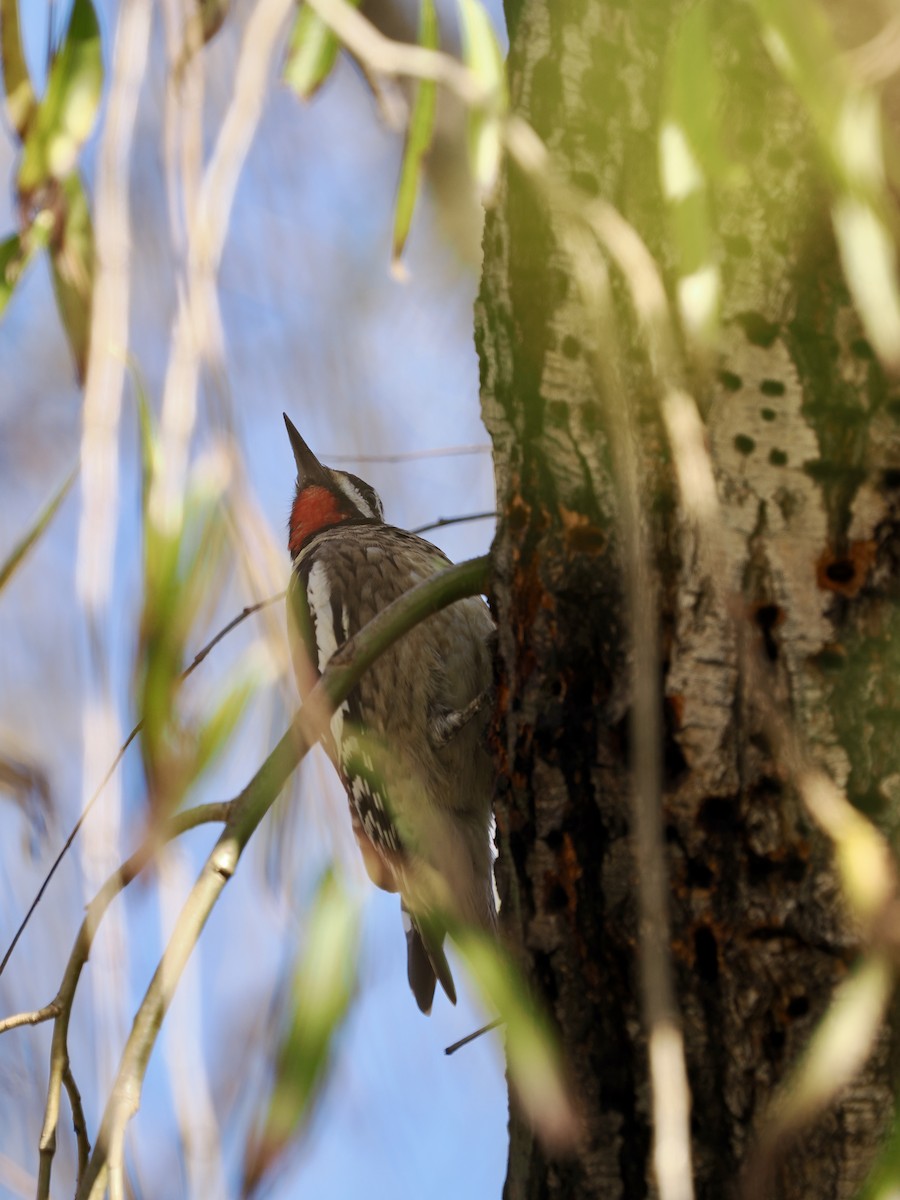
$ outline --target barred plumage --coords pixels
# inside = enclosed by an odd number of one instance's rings
[[[455,989],[442,947],[446,918],[490,930],[496,922],[490,829],[493,770],[484,742],[484,716],[474,703],[490,688],[493,623],[484,601],[474,598],[456,603],[413,629],[371,667],[334,717],[325,744],[347,790],[353,826],[369,876],[382,889],[399,892],[407,928],[409,981],[422,1012],[430,1012],[436,977],[455,1003]],[[288,595],[289,628],[300,691],[305,695],[336,649],[395,598],[449,564],[442,552],[422,538],[384,523],[381,502],[372,488],[354,475],[322,467],[285,415],[298,469],[297,491],[292,509],[289,544],[295,566]]]

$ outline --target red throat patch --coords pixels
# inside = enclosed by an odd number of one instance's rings
[[[289,524],[289,550],[295,555],[307,540],[321,530],[337,524],[346,519],[348,514],[342,511],[337,497],[327,488],[320,486],[310,486],[303,489],[294,501]]]

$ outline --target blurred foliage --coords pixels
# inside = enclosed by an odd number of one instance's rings
[[[340,44],[336,36],[319,16],[307,4],[301,4],[291,32],[282,78],[302,100],[307,101],[315,94],[329,76],[338,56]],[[361,0],[351,0],[355,8]]]
[[[227,472],[222,462],[199,460],[193,471],[181,522],[172,528],[155,525],[151,518],[149,500],[155,471],[160,467],[160,450],[146,401],[141,406],[142,454],[144,466],[144,586],[136,673],[142,756],[148,787],[148,803],[155,819],[164,819],[181,804],[185,794],[228,743],[259,680],[249,664],[234,672],[214,708],[198,721],[185,716],[183,700],[187,646],[202,615],[213,609],[231,568],[222,500],[227,483]]]
[[[577,1136],[577,1116],[569,1095],[562,1067],[562,1053],[547,1017],[536,1005],[520,972],[509,954],[496,939],[475,930],[467,929],[454,931],[454,938],[470,973],[488,1008],[498,1013],[506,1028],[506,1054],[509,1079],[526,1114],[544,1143],[558,1151],[573,1146]]]
[[[251,1195],[280,1163],[291,1146],[303,1136],[315,1101],[325,1083],[333,1041],[345,1018],[355,992],[361,918],[358,900],[351,896],[333,873],[329,872],[323,878],[307,918],[305,941],[294,970],[288,1019],[275,1056],[273,1081],[262,1123],[249,1142],[244,1165],[242,1196]]]
[[[92,0],[74,0],[65,33],[52,55],[44,96],[36,98],[22,47],[18,0],[0,0],[0,49],[8,118],[23,147],[16,183],[20,226],[18,234],[6,240],[0,252],[0,316],[27,264],[38,248],[48,248],[58,309],[69,343],[80,382],[86,375],[94,270],[94,242],[90,211],[84,187],[76,170],[80,152],[94,129],[103,91],[104,73],[100,30]]]
[[[470,112],[468,129],[470,164],[473,176],[486,200],[492,194],[499,174],[503,145],[503,131],[502,118],[506,115],[509,104],[504,61],[491,20],[480,0],[460,0],[460,16],[463,38],[463,59],[476,81],[483,89],[484,103]]]
[[[0,563],[0,592],[4,588],[30,551],[35,545],[47,528],[66,497],[77,477],[78,471],[76,466],[37,515],[33,523],[23,534]]]
[[[393,260],[396,267],[404,248],[409,231],[420,187],[424,157],[431,143],[434,129],[437,97],[436,85],[432,81],[422,80],[416,86],[402,163],[396,203],[393,236]],[[419,32],[419,44],[428,49],[437,49],[439,37],[437,18],[433,0],[421,0]]]
[[[659,134],[660,173],[664,194],[669,205],[672,240],[678,260],[677,296],[679,311],[684,324],[698,340],[712,344],[718,331],[720,281],[717,257],[718,248],[708,187],[709,177],[720,176],[727,164],[722,148],[722,132],[720,128],[720,91],[710,35],[710,0],[703,0],[687,9],[677,25],[668,51],[663,117]]]

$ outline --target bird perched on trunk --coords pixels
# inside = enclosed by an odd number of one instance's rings
[[[379,888],[400,894],[407,936],[409,982],[421,1011],[430,1012],[437,979],[453,1003],[457,996],[443,946],[448,921],[492,930],[496,923],[491,829],[492,765],[484,743],[483,699],[491,686],[491,643],[495,628],[485,603],[477,597],[457,602],[413,628],[373,664],[335,714],[323,741],[347,792],[353,828],[369,876]],[[337,649],[397,597],[449,564],[445,555],[426,540],[384,522],[382,503],[373,488],[354,475],[322,466],[285,413],[284,417],[297,468],[296,490],[289,523],[289,547],[294,566],[288,594],[288,620],[293,660],[301,695],[305,698]]]

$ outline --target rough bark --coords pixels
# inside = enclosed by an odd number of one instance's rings
[[[692,1133],[698,1198],[732,1196],[759,1118],[859,949],[842,913],[829,844],[805,816],[764,736],[764,715],[746,683],[741,654],[761,642],[774,695],[851,801],[894,830],[900,784],[896,640],[900,501],[900,405],[860,329],[843,283],[816,154],[800,106],[776,77],[744,4],[715,9],[716,50],[727,80],[723,124],[749,171],[737,172],[713,197],[723,259],[721,361],[694,379],[717,477],[726,552],[712,582],[678,502],[640,340],[635,333],[617,363],[641,427],[645,510],[652,525],[660,583],[665,782],[664,813],[674,930],[672,948],[693,1099]],[[603,331],[589,329],[569,262],[531,184],[510,167],[485,230],[483,283],[476,316],[484,418],[494,443],[501,523],[494,549],[501,683],[496,735],[507,782],[498,803],[505,930],[558,1025],[585,1123],[584,1141],[568,1159],[545,1155],[513,1107],[507,1197],[640,1197],[652,1193],[646,1047],[641,1025],[628,765],[628,638],[605,399],[590,363]],[[657,168],[662,56],[683,2],[616,3],[611,0],[507,0],[512,106],[531,122],[575,185],[616,203],[668,272],[670,254]],[[773,1196],[850,1197],[862,1182],[891,1112],[892,1038],[886,1031],[864,1072],[822,1120],[784,1155]]]

